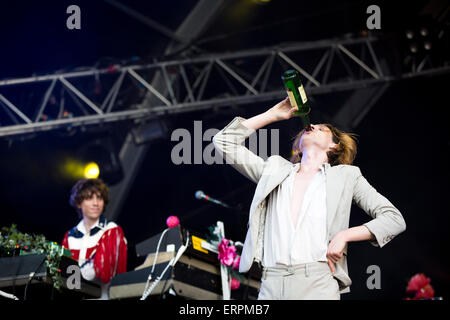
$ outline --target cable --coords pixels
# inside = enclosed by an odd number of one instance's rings
[[[152,275],[154,271],[155,265],[159,251],[160,245],[163,238],[165,234],[170,228],[166,228],[161,235],[157,245],[157,250],[156,248],[155,256],[153,262],[152,268],[148,277],[146,283],[144,290],[144,294],[147,291],[149,283],[152,278]]]
[[[24,301],[26,300],[28,285],[30,284],[36,273],[42,265],[46,260],[46,257],[45,257],[38,266],[34,272],[30,273],[29,278],[25,287],[24,294]]]
[[[160,295],[160,300],[161,300],[164,294],[166,287],[167,284],[169,279],[166,279],[164,282]],[[189,236],[189,231],[187,230],[185,230],[184,237],[188,239],[190,235]],[[169,294],[170,292],[170,288],[173,288],[173,283],[172,285],[169,289]]]
[[[181,246],[178,251],[175,257],[171,259],[163,271],[160,276],[158,276],[151,286],[151,287],[145,290],[140,300],[145,300],[150,294],[162,278],[166,272],[169,268],[169,267],[173,267],[181,256],[185,251],[187,249],[189,241],[189,237],[188,239],[187,237],[186,244]]]
[[[169,279],[165,279],[160,295],[159,299],[161,300],[164,294],[166,287],[167,284]],[[188,238],[189,238],[189,233],[186,229],[186,233],[185,237]],[[173,289],[173,284],[172,287]],[[170,289],[169,290],[170,292]]]
[[[159,299],[161,300],[164,294],[168,281],[168,279],[165,279],[163,285],[160,295]]]
[[[0,291],[0,296],[2,296],[9,299],[15,300],[19,300],[15,295],[7,293],[1,290]]]

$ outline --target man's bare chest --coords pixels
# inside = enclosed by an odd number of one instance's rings
[[[297,196],[298,197],[303,197],[303,196],[314,177],[315,173],[312,174],[296,173],[294,177],[293,185],[293,189],[292,191],[293,195]]]
[[[314,178],[315,174],[296,173],[294,177],[291,198],[291,217],[294,227],[294,229],[297,224],[298,216],[300,212],[304,198],[306,192],[308,187]]]

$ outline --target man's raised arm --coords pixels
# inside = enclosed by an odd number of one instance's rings
[[[271,123],[281,120],[288,119],[293,116],[293,112],[297,109],[290,106],[289,98],[287,98],[266,111],[249,119],[245,119],[241,117],[236,117],[226,126],[213,137],[213,143],[216,149],[223,157],[226,162],[231,165],[242,174],[254,182],[257,183],[261,177],[264,169],[265,163],[263,159],[252,152],[243,145],[244,140],[257,130]]]

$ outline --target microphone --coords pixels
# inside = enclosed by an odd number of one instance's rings
[[[230,208],[230,206],[216,199],[212,198],[204,193],[204,192],[200,190],[195,193],[195,198],[201,200],[203,199],[204,200],[215,203],[216,204],[223,206],[227,208]]]

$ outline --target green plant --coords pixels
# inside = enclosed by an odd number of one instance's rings
[[[61,258],[65,251],[64,249],[55,242],[48,241],[42,234],[29,234],[20,232],[15,224],[13,224],[9,227],[2,227],[0,233],[0,256],[26,255],[27,254],[46,254],[46,261],[45,261],[48,273],[53,283],[54,288],[59,290],[62,282],[59,266]]]

